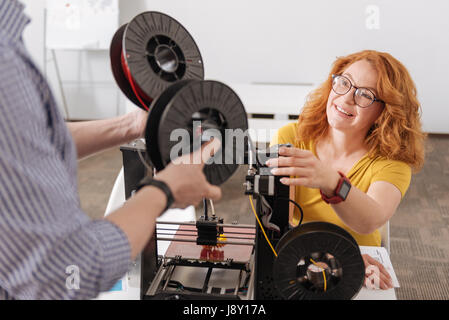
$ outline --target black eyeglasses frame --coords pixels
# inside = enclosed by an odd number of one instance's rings
[[[351,80],[345,76],[336,74],[332,74],[332,89],[336,94],[341,95],[347,94],[350,91],[354,88],[356,89],[353,94],[353,98],[355,103],[355,95],[358,89],[363,89],[367,90],[372,93],[374,98],[370,104],[366,106],[360,106],[360,105],[356,103],[359,107],[364,108],[366,108],[370,106],[375,102],[377,101],[384,104],[386,103],[383,100],[379,99],[377,99],[375,94],[369,89],[364,87],[356,87],[356,86],[352,84]],[[333,82],[336,77],[342,77],[346,79],[351,85],[351,86],[346,93],[342,94],[336,92],[333,87]]]

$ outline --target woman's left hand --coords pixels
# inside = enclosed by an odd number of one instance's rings
[[[385,290],[393,288],[393,284],[391,276],[382,264],[367,254],[363,254],[362,256],[365,266],[365,280],[364,284],[367,288],[372,289],[380,289]]]
[[[281,182],[286,185],[304,186],[311,188],[319,188],[325,193],[332,194],[340,178],[338,172],[326,165],[310,151],[291,147],[281,147],[279,150],[279,158],[271,159],[266,162],[266,165],[270,167],[274,167],[271,172],[277,176],[290,176],[289,178],[285,177],[281,178]]]

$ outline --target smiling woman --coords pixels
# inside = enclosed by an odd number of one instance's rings
[[[290,143],[296,147],[281,149],[279,158],[271,161],[268,165],[277,167],[272,173],[291,177],[282,179],[283,183],[293,186],[296,200],[304,209],[304,221],[327,221],[338,225],[348,230],[360,245],[380,245],[380,235],[377,229],[384,225],[392,216],[409,186],[411,177],[411,167],[417,172],[423,164],[424,158],[423,142],[426,135],[421,131],[419,103],[416,97],[416,89],[408,72],[404,66],[389,54],[373,51],[362,51],[336,60],[326,81],[310,94],[297,122],[287,125],[279,130],[271,144]],[[299,213],[293,212],[290,221],[294,225],[298,223]]]
[[[425,137],[421,129],[420,112],[420,105],[416,95],[416,88],[413,81],[406,68],[396,59],[388,53],[367,50],[339,58],[334,62],[327,81],[310,94],[298,121],[298,138],[302,141],[317,141],[328,133],[328,116],[326,112],[327,104],[335,93],[332,89],[332,75],[345,75],[353,81],[351,85],[370,87],[377,98],[381,98],[385,102],[381,113],[372,124],[363,138],[371,156],[380,155],[388,158],[405,162],[417,171],[422,167],[424,160],[423,142]],[[361,64],[365,65],[367,73],[358,73],[359,79],[353,79],[351,72]],[[374,103],[367,109],[380,108],[382,103]],[[367,110],[354,107],[352,111],[360,114]],[[340,97],[352,98],[351,94]]]
[[[297,122],[281,127],[271,144],[292,144],[294,148],[280,148],[278,158],[269,160],[266,165],[274,168],[272,173],[283,177],[280,182],[291,186],[291,196],[303,208],[303,222],[323,221],[332,223],[346,229],[356,240],[359,245],[380,246],[381,241],[379,229],[392,217],[410,184],[412,168],[417,171],[423,166],[425,134],[421,131],[420,106],[416,96],[416,88],[406,68],[389,54],[373,51],[362,51],[336,60],[326,81],[310,94]],[[381,288],[387,289],[392,286],[388,273],[381,271]],[[294,226],[298,224],[300,214],[291,209],[290,224]],[[365,256],[365,264],[370,265],[370,256]]]

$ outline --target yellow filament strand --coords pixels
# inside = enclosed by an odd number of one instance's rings
[[[276,257],[278,256],[276,252],[268,238],[262,225],[259,219],[257,214],[253,203],[252,197],[250,194],[249,199],[251,204],[252,210],[261,229],[266,240],[273,252]]]
[[[323,270],[322,272],[324,280],[324,291],[325,293],[327,289],[327,285],[325,273],[325,269],[321,267],[312,259],[309,260],[314,264],[314,265]]]

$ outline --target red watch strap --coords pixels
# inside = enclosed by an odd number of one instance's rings
[[[341,202],[345,200],[339,195],[339,191],[344,181],[348,181],[346,182],[350,183],[350,181],[342,172],[338,171],[338,172],[340,175],[341,176],[338,182],[337,186],[334,191],[334,195],[331,197],[327,197],[320,189],[320,193],[323,200],[324,201],[329,204],[336,204]]]

